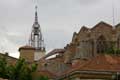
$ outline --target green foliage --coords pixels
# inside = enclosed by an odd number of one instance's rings
[[[35,72],[37,68],[37,64],[32,64],[31,66],[32,72]]]
[[[109,54],[113,54],[120,55],[120,49],[118,49],[113,46],[112,46],[106,50],[105,53]]]
[[[115,52],[113,48],[108,48],[105,53],[110,54],[114,54],[114,52]]]
[[[7,70],[8,67],[7,62],[5,56],[2,57],[1,55],[0,60],[0,77],[4,78],[8,78],[8,68]]]
[[[49,80],[48,77],[42,76],[41,76],[36,79],[37,80]]]
[[[120,74],[115,74],[114,76],[113,74],[113,79],[111,80],[119,80],[120,78]]]
[[[111,54],[120,55],[120,49],[109,49],[105,52],[108,54]]]
[[[19,59],[16,64],[15,66],[10,66],[9,69],[9,74],[10,72],[9,79],[12,80],[32,80],[32,72],[33,72],[37,69],[37,65],[36,64],[32,64],[32,66],[28,65],[25,60],[26,59]],[[33,65],[34,65],[34,66],[33,67]]]
[[[0,59],[0,77],[5,78],[11,80],[32,80],[32,74],[35,70],[36,72],[37,66],[37,64],[34,64],[30,65],[26,63],[25,59],[19,59],[13,67],[13,65],[9,65],[6,58],[6,54],[5,56],[1,56]]]
[[[6,55],[0,56],[0,77],[3,78],[11,80],[32,80],[32,73],[36,71],[37,69],[37,64],[29,64],[24,60],[26,59],[19,59],[16,63],[15,65],[9,65],[7,59],[8,54],[4,54]],[[43,76],[41,76],[36,79],[38,80],[48,80],[48,78]]]

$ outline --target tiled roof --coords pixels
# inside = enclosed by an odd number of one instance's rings
[[[120,56],[110,55],[99,55],[91,59],[87,60],[85,60],[85,61],[81,60],[80,59],[78,64],[77,62],[76,64],[71,67],[70,70],[65,71],[63,74],[60,75],[63,75],[68,74],[75,71],[84,71],[82,70],[87,71],[102,71],[106,72],[104,71],[115,72],[120,72]],[[79,64],[81,62],[82,62],[83,61],[83,62],[82,64]]]
[[[56,77],[56,75],[46,70],[42,70],[38,71],[39,74],[44,76],[44,75],[50,78],[52,78]]]
[[[92,70],[105,71],[115,71],[115,72],[119,71],[120,73],[120,57],[119,56],[115,56],[111,55],[113,56],[109,55],[100,55],[96,57],[89,61],[88,64],[87,64],[84,66],[78,69],[85,70]]]
[[[85,26],[82,26],[79,32],[80,33],[82,31],[88,31],[90,29]]]
[[[7,57],[15,60],[17,60],[19,59],[8,55],[7,56]],[[5,56],[7,54],[0,53],[0,56]]]

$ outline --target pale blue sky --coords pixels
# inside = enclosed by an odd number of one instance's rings
[[[101,21],[104,21],[108,23],[112,24],[112,0],[38,0],[38,10],[39,22],[41,26],[42,32],[44,37],[47,50],[48,51],[49,51],[55,48],[63,48],[66,44],[70,42],[72,37],[73,32],[78,32],[83,25],[87,26],[88,27],[92,27],[96,24]],[[11,56],[15,56],[18,57],[18,55],[17,51],[20,46],[25,45],[27,44],[29,36],[31,31],[32,25],[34,21],[34,5],[33,0],[0,0],[0,38],[1,36],[0,43],[0,51],[3,52],[9,52]],[[115,24],[119,23],[120,21],[120,5],[119,7],[120,0],[114,0],[115,8]]]

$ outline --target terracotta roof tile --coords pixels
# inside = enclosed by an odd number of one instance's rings
[[[120,73],[120,56],[108,55],[99,55],[89,60],[84,61],[84,63],[83,64],[79,64],[79,63],[73,66],[68,70],[66,71],[62,74],[61,75],[69,74],[70,73],[76,71],[80,71],[84,70],[89,71],[89,70],[96,71],[108,71],[115,72],[119,71]],[[83,60],[78,61],[80,62]]]
[[[44,76],[45,75],[48,77],[52,78],[56,77],[56,75],[47,70],[42,70],[38,71],[39,74]]]
[[[84,66],[78,69],[83,70],[99,70],[112,71],[120,71],[120,66],[119,68],[120,65],[118,59],[119,61],[120,57],[113,56],[107,55],[100,55],[94,58],[90,61],[89,60],[89,64],[87,64]]]

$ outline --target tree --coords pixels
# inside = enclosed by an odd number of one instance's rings
[[[7,70],[8,67],[6,59],[6,53],[4,56],[0,56],[0,77],[4,78],[8,78],[9,77],[8,74],[8,68]]]
[[[30,67],[30,65],[26,63],[25,59],[19,59],[15,65],[16,66],[10,66],[9,69],[9,74],[10,72],[9,79],[12,80],[32,80],[32,72],[34,72],[37,68],[37,64],[32,64]]]
[[[0,56],[0,77],[5,79],[14,80],[32,80],[32,73],[36,71],[37,67],[37,64],[33,63],[34,64],[29,64],[25,61],[26,60],[21,58],[19,59],[18,59],[15,65],[10,65],[7,60],[7,58],[8,54],[4,54],[6,55]],[[48,77],[42,76],[41,76],[36,79],[37,80],[48,80]]]
[[[6,54],[2,56],[0,56],[0,77],[3,78],[11,80],[32,80],[32,74],[37,68],[37,64],[31,64],[31,65],[26,62],[25,59],[18,59],[18,60],[15,65],[10,65],[7,60],[6,56],[8,55]]]

